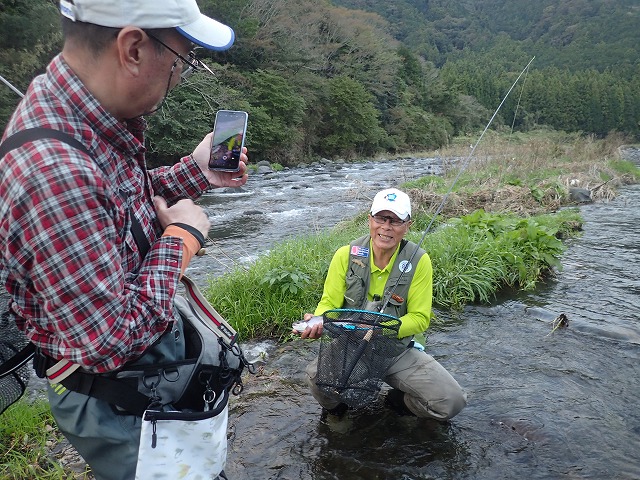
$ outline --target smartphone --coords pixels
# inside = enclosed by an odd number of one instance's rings
[[[208,166],[210,170],[225,171],[234,172],[239,171],[240,156],[245,139],[248,117],[247,112],[242,111],[220,110],[216,113],[210,155]]]

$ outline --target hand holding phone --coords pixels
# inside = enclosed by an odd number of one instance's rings
[[[243,111],[219,110],[216,114],[212,138],[212,142],[208,167],[211,170],[234,172],[239,171],[240,156],[245,139],[248,118],[248,114]]]

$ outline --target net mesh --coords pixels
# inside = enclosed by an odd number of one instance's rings
[[[17,353],[22,348],[27,345],[28,341],[24,334],[18,329],[8,313],[8,295],[4,292],[0,292],[0,312],[2,312],[0,319],[0,365]],[[31,366],[28,362],[27,364],[1,378],[0,379],[0,413],[4,412],[10,405],[14,403],[21,397],[25,390],[30,376],[30,370]]]
[[[364,407],[377,398],[386,371],[397,356],[405,350],[406,346],[397,337],[401,322],[398,318],[377,312],[347,309],[328,310],[323,316],[323,335],[320,342],[316,385],[325,393],[354,408]]]

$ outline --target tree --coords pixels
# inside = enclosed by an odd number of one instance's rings
[[[301,141],[302,137],[301,126],[303,121],[306,104],[303,98],[289,83],[285,78],[274,72],[260,70],[249,75],[250,83],[249,93],[251,126],[251,145],[255,154],[256,161],[264,157],[270,160],[286,164],[300,158],[302,149]]]
[[[53,4],[47,0],[13,1],[4,0],[0,5],[0,74],[20,91],[25,92],[33,77],[43,72],[45,66],[61,46],[61,35],[57,10]],[[16,106],[20,98],[4,84],[0,84],[0,127],[3,129]]]
[[[320,153],[334,158],[338,156],[367,155],[374,153],[387,135],[378,122],[379,113],[375,108],[372,95],[368,93],[362,84],[348,77],[333,78],[329,83],[329,93],[327,101],[323,127],[323,141],[317,147]]]

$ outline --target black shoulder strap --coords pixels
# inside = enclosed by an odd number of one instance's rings
[[[35,127],[20,131],[6,138],[0,146],[0,158],[4,156],[10,151],[26,143],[36,140],[46,138],[51,138],[56,139],[73,147],[83,152],[88,155],[90,154],[89,150],[79,141],[67,133],[54,129],[43,127]]]
[[[151,246],[149,241],[144,231],[142,226],[136,217],[131,212],[131,232],[133,236],[141,256],[144,260]]]

